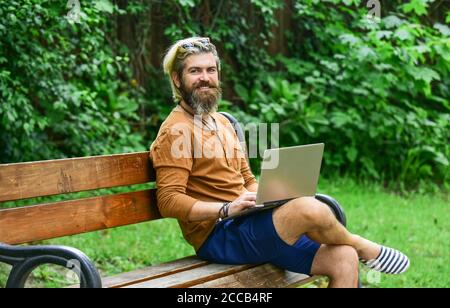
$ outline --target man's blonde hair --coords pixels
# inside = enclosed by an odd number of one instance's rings
[[[220,75],[220,60],[216,48],[209,40],[209,38],[195,37],[188,38],[178,41],[169,48],[164,58],[163,63],[164,72],[169,76],[171,86],[174,100],[178,102],[182,100],[181,93],[174,83],[172,77],[172,73],[176,72],[180,80],[182,79],[182,75],[185,60],[188,56],[205,53],[212,53],[216,60],[217,69]]]

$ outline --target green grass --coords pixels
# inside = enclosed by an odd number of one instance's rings
[[[450,287],[450,246],[448,240],[450,236],[450,205],[447,194],[433,195],[425,195],[413,194],[402,197],[385,191],[379,186],[371,184],[367,185],[356,183],[350,180],[343,180],[338,182],[326,181],[320,183],[319,191],[332,195],[345,207],[348,223],[348,229],[352,232],[377,242],[400,250],[407,254],[411,261],[411,267],[407,273],[397,276],[381,275],[379,283],[367,283],[365,271],[362,272],[362,279],[365,285],[372,287]]]
[[[371,287],[450,287],[450,246],[448,242],[450,235],[450,220],[449,202],[447,194],[433,195],[412,194],[408,196],[400,196],[384,191],[379,185],[358,183],[350,180],[333,181],[320,179],[319,192],[328,194],[334,197],[345,207],[349,230],[377,242],[402,250],[410,257],[412,265],[408,273],[398,276],[381,275],[379,283],[368,283],[366,271],[362,270],[362,279],[365,285]],[[146,223],[52,240],[43,242],[45,244],[67,245],[78,248],[88,255],[96,264],[103,276],[111,275],[126,271],[175,259],[194,254],[194,250],[184,241],[176,220],[166,219]],[[65,274],[54,267],[39,267],[30,281],[32,286],[60,286]],[[0,270],[0,287],[5,285],[7,268],[3,266]]]

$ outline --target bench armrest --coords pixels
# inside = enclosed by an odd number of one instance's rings
[[[23,288],[31,272],[37,267],[44,264],[53,264],[62,266],[72,270],[79,276],[81,288],[101,288],[102,284],[100,276],[96,268],[87,256],[80,251],[74,248],[62,246],[13,246],[0,243],[0,262],[10,264],[12,267],[6,286],[8,288]]]
[[[220,113],[226,117],[232,125],[234,129],[235,130],[239,140],[242,144],[243,141],[245,144],[245,134],[240,124],[236,118],[229,113],[225,112],[221,111],[223,112],[218,112]]]
[[[345,227],[346,227],[347,223],[347,221],[345,213],[343,207],[333,198],[327,195],[323,194],[317,194],[316,193],[315,198],[325,204],[328,205],[333,212],[338,221]]]
[[[242,148],[244,151],[244,153],[247,153],[247,148],[244,131],[242,127],[236,118],[230,114],[222,111],[218,113],[220,113],[225,116],[233,127],[235,131],[240,143]],[[249,164],[249,159],[246,154],[247,163],[248,162]]]

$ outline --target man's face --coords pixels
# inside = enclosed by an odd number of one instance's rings
[[[193,108],[195,114],[203,115],[204,114],[208,114],[216,111],[218,103],[221,97],[221,90],[219,82],[218,71],[215,58],[212,53],[201,54],[188,56],[185,60],[184,67],[181,78],[175,75],[173,76],[175,84],[180,90],[183,100]]]

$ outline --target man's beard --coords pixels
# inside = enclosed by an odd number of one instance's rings
[[[222,91],[220,86],[211,84],[208,82],[199,82],[194,84],[191,89],[187,88],[183,81],[182,81],[179,89],[181,93],[183,99],[193,110],[195,115],[205,115],[213,113],[217,111],[218,103],[221,99]],[[203,91],[199,90],[203,87],[207,87],[211,88],[207,91]]]

